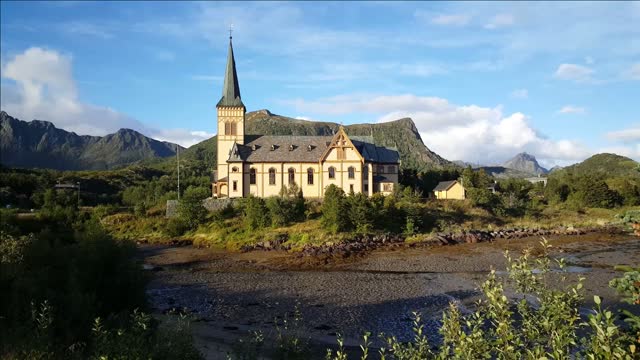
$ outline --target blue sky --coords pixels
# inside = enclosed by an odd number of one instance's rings
[[[249,111],[263,109],[293,117],[349,123],[386,121],[412,116],[427,146],[446,158],[489,164],[501,162],[523,150],[534,154],[547,166],[572,164],[600,151],[614,152],[640,160],[640,2],[565,3],[453,2],[449,3],[387,2],[233,2],[67,2],[2,2],[0,19],[1,109],[23,120],[39,119],[53,121],[57,126],[82,134],[104,135],[126,126],[150,136],[189,145],[215,134],[215,104],[220,98],[227,49],[229,24],[233,24],[234,46],[242,96]]]

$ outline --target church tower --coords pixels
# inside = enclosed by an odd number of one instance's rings
[[[232,37],[230,36],[228,55],[222,93],[222,97],[216,106],[218,126],[217,135],[217,174],[216,179],[217,185],[215,191],[218,196],[229,196],[229,179],[228,181],[229,169],[227,161],[234,143],[244,144],[245,122],[245,115],[246,109],[241,99],[240,92],[233,51],[232,42]]]

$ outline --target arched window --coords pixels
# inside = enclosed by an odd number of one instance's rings
[[[251,168],[249,174],[249,182],[251,185],[255,185],[256,183],[256,170],[255,168]]]
[[[354,179],[355,177],[355,168],[351,166],[351,167],[348,168],[348,178],[350,179]]]
[[[391,165],[389,165],[387,171],[387,173],[395,173],[396,171],[395,166]]]
[[[274,168],[270,168],[269,171],[269,185],[275,185],[276,183],[276,169]]]
[[[365,163],[362,171],[363,175],[363,178],[368,179],[369,166],[366,164]]]
[[[333,167],[329,167],[328,170],[329,175],[329,179],[335,179],[335,168]]]
[[[232,167],[232,172],[234,172],[234,173],[239,171],[238,167],[234,167],[236,166]]]
[[[314,171],[312,168],[308,168],[307,171],[307,181],[308,185],[313,185],[314,181]]]
[[[377,172],[380,173],[384,173],[384,165],[378,165],[377,168]]]
[[[288,171],[288,181],[289,185],[290,185],[295,183],[295,169],[293,168],[289,168]]]

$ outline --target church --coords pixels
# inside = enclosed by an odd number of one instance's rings
[[[289,136],[245,135],[245,117],[246,109],[242,101],[236,69],[231,36],[221,99],[217,104],[217,169],[214,173],[212,186],[213,198],[236,198],[249,196],[266,197],[278,195],[283,187],[288,187],[294,184],[301,189],[305,198],[322,198],[326,187],[332,184],[342,188],[346,192],[363,193],[370,196],[375,193],[390,194],[398,183],[398,174],[400,164],[398,150],[375,145],[372,137],[348,136],[342,125],[333,136]]]

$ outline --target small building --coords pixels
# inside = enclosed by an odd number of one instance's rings
[[[533,177],[525,178],[525,180],[526,180],[533,184],[542,183],[544,188],[547,184],[547,179],[548,178],[539,176],[537,177]]]
[[[443,181],[439,183],[433,190],[436,198],[441,200],[444,199],[449,199],[464,200],[466,197],[466,191],[462,185],[458,180],[452,180],[450,181]]]

